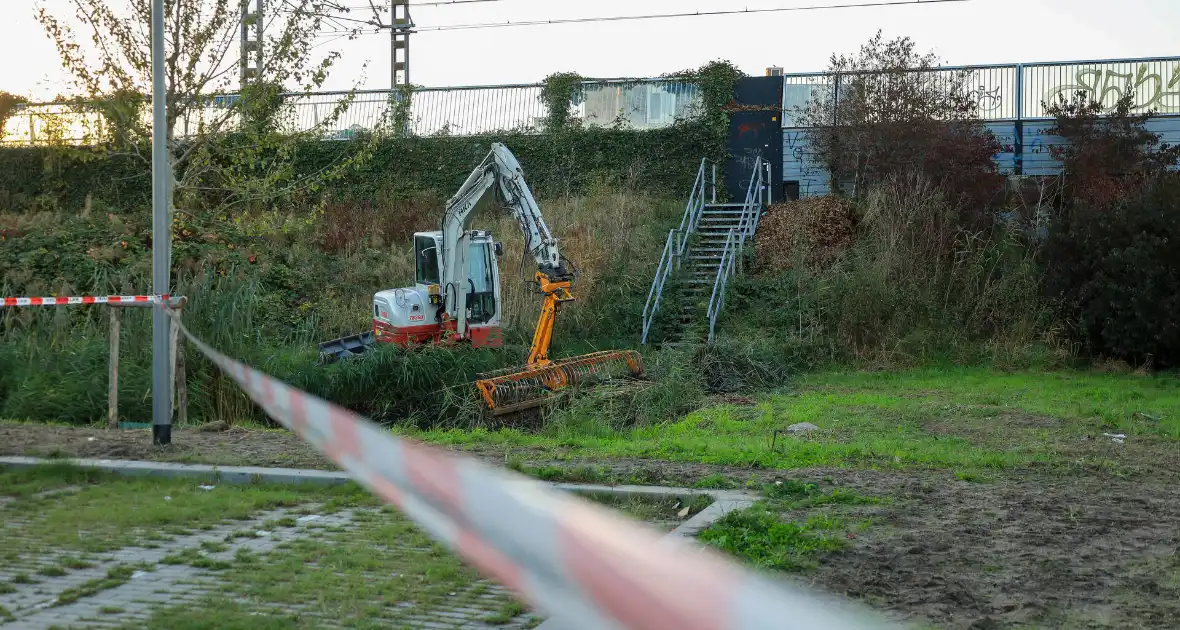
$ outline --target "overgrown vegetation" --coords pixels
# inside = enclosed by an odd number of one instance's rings
[[[469,411],[470,379],[478,372],[523,362],[540,303],[519,280],[523,238],[509,217],[493,213],[478,221],[504,241],[502,314],[510,346],[503,351],[425,351],[406,354],[387,347],[363,359],[330,366],[316,365],[316,343],[369,329],[372,293],[412,282],[413,268],[409,240],[414,230],[435,227],[442,206],[410,200],[382,211],[371,206],[332,205],[312,216],[269,214],[245,216],[227,224],[202,214],[176,223],[177,292],[190,297],[185,318],[192,330],[219,348],[310,391],[380,419],[433,424]],[[629,340],[621,323],[637,320],[652,264],[643,254],[656,248],[663,227],[681,212],[678,205],[642,195],[602,189],[588,197],[542,201],[551,229],[563,237],[563,251],[579,263],[578,302],[561,313],[555,351],[566,355]],[[104,411],[107,353],[107,312],[101,308],[5,311],[0,356],[0,417],[47,418],[82,424],[99,418]],[[98,208],[71,221],[50,213],[0,216],[11,228],[0,236],[9,247],[0,248],[0,286],[4,294],[134,293],[147,283],[151,253],[141,240],[148,218],[107,214]],[[147,313],[132,311],[124,314],[120,387],[123,416],[133,420],[148,413],[149,340]],[[211,364],[189,354],[191,412],[196,420],[260,419],[254,407]]]
[[[1067,141],[1052,150],[1064,165],[1061,177],[1025,178],[1019,188],[1010,191],[992,158],[1000,149],[977,117],[978,96],[965,72],[938,69],[936,56],[918,54],[908,37],[887,41],[877,34],[856,55],[832,57],[827,88],[817,90],[801,113],[821,162],[831,171],[833,192],[842,200],[804,200],[773,211],[757,243],[759,273],[736,286],[733,307],[743,315],[726,319],[725,326],[736,336],[764,335],[802,366],[826,362],[880,365],[918,365],[944,359],[1015,366],[1063,364],[1072,360],[1111,357],[1150,367],[1173,367],[1180,356],[1180,328],[1173,322],[1180,288],[1180,208],[1176,207],[1178,148],[1166,146],[1145,125],[1152,112],[1132,116],[1133,93],[1106,115],[1090,94],[1080,93],[1046,106],[1056,120],[1051,132]]]
[[[1148,115],[1131,115],[1133,94],[1126,95],[1109,115],[1099,117],[1101,109],[1083,93],[1053,104],[1049,112],[1057,118],[1053,131],[1070,142],[1055,151],[1065,170],[1056,192],[1059,208],[1052,221],[1044,254],[1047,293],[1063,298],[1063,317],[1090,354],[1107,355],[1146,367],[1170,368],[1180,364],[1180,326],[1175,315],[1180,309],[1180,175],[1168,170],[1180,163],[1180,147],[1161,144],[1159,136],[1144,128]]]
[[[907,38],[886,41],[878,34],[855,55],[832,56],[829,89],[819,89],[801,114],[840,199],[816,200],[812,219],[774,222],[776,211],[808,216],[809,200],[772,212],[758,238],[755,274],[734,280],[715,346],[684,345],[646,352],[649,381],[587,393],[559,407],[545,424],[549,439],[612,439],[684,416],[715,396],[779,387],[796,371],[822,365],[917,366],[946,361],[1023,368],[1110,356],[1139,365],[1174,367],[1180,354],[1180,329],[1171,315],[1180,307],[1176,165],[1180,150],[1161,145],[1127,101],[1107,117],[1084,93],[1050,107],[1062,145],[1063,177],[1027,179],[1020,190],[1009,190],[992,157],[1000,148],[977,118],[978,97],[965,73],[942,70]],[[367,330],[371,294],[410,282],[409,238],[415,230],[436,228],[443,203],[486,152],[491,140],[506,142],[522,162],[563,250],[579,267],[578,303],[559,317],[557,355],[631,345],[663,237],[678,218],[699,157],[723,157],[738,70],[726,61],[667,76],[699,85],[703,109],[669,128],[653,131],[586,126],[572,113],[588,86],[576,72],[551,75],[541,89],[548,116],[542,133],[508,132],[491,137],[408,135],[404,106],[390,132],[337,142],[283,140],[240,162],[230,144],[208,143],[202,185],[173,223],[176,292],[190,296],[189,326],[214,345],[296,385],[380,420],[429,430],[478,427],[469,380],[478,372],[520,363],[538,303],[517,280],[521,240],[513,223],[487,216],[485,225],[506,241],[503,315],[510,341],[504,352],[378,350],[362,359],[325,367],[315,365],[315,342]],[[0,150],[0,243],[0,293],[23,295],[144,292],[149,262],[146,173],[120,151]],[[97,308],[0,313],[0,416],[90,422],[104,412],[107,323]],[[192,416],[200,420],[260,420],[257,410],[202,358],[189,363]],[[132,314],[124,324],[124,366],[119,377],[125,418],[148,414],[147,321]],[[224,138],[250,139],[284,135],[278,85],[259,84],[248,95],[243,126]],[[346,162],[350,166],[313,186],[287,190],[283,186]],[[111,116],[143,106],[129,96]],[[414,95],[408,89],[393,100],[407,107]]]
[[[801,365],[850,362],[873,365],[918,365],[945,359],[1026,366],[1051,361],[1061,350],[1050,336],[1055,321],[1051,309],[1041,297],[1040,272],[1027,239],[1018,234],[1000,229],[974,231],[966,228],[944,192],[920,174],[894,177],[877,186],[858,203],[855,241],[836,256],[825,250],[824,264],[811,264],[813,247],[825,248],[825,243],[804,239],[792,250],[793,262],[784,272],[771,267],[736,284],[731,308],[743,316],[730,318],[723,324],[734,336],[762,335]],[[759,240],[759,252],[783,247]],[[758,308],[767,301],[777,305],[775,309]]]

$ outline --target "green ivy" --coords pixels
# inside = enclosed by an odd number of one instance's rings
[[[587,80],[575,73],[557,73],[545,79],[541,96],[550,114],[545,133],[505,132],[483,136],[413,136],[405,134],[414,90],[408,87],[394,96],[393,133],[375,142],[371,134],[362,133],[347,141],[325,142],[314,140],[292,143],[252,143],[254,155],[241,157],[242,139],[233,135],[201,152],[199,168],[235,181],[202,181],[202,202],[187,208],[218,207],[225,202],[218,189],[249,182],[261,173],[287,181],[302,181],[335,169],[332,179],[288,195],[259,202],[272,207],[297,201],[316,203],[318,199],[356,200],[428,194],[447,199],[496,141],[506,143],[522,162],[531,186],[542,195],[578,194],[595,182],[635,186],[651,194],[679,197],[687,194],[702,156],[724,163],[728,126],[727,107],[733,100],[735,82],[744,75],[728,61],[715,61],[696,69],[665,75],[666,79],[693,82],[700,86],[702,111],[665,129],[636,131],[617,127],[583,127],[570,114],[570,104],[579,102]],[[78,210],[90,199],[122,212],[136,212],[150,205],[150,169],[139,155],[151,154],[145,145],[138,151],[111,152],[108,148],[54,147],[0,148],[0,210]],[[275,103],[270,93],[253,94],[250,119],[267,128],[253,136],[269,138]],[[136,98],[117,98],[108,105],[122,115],[143,105]]]
[[[569,127],[573,120],[570,115],[570,105],[579,103],[584,89],[584,78],[576,73],[569,72],[551,74],[542,83],[540,99],[546,106],[548,114],[547,121],[549,130],[557,130]]]
[[[729,129],[729,119],[728,110],[735,97],[735,87],[739,79],[748,76],[728,60],[717,60],[705,64],[695,70],[687,70],[663,75],[670,80],[677,80],[696,84],[699,88],[701,96],[701,105],[699,120],[711,136],[712,151],[706,155],[721,164],[729,157],[725,150]]]
[[[700,123],[682,123],[662,130],[631,131],[602,128],[567,128],[558,133],[531,134],[511,132],[489,136],[414,137],[382,139],[367,158],[316,190],[269,202],[313,201],[315,197],[356,200],[427,193],[445,199],[453,193],[488,152],[492,142],[504,142],[520,160],[530,184],[539,195],[578,194],[594,181],[634,186],[650,193],[675,197],[687,195],[701,156],[713,152],[714,135]],[[77,211],[89,197],[121,212],[136,212],[150,205],[150,169],[134,155],[94,152],[64,153],[52,148],[0,148],[0,208],[10,211],[51,210]],[[346,142],[300,142],[289,154],[288,177],[296,181],[337,164],[367,147],[360,138]],[[213,208],[222,202],[215,190],[205,194],[202,206]],[[227,152],[212,150],[211,159],[231,159]],[[210,169],[223,174],[232,169]]]

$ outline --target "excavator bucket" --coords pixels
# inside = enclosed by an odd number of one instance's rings
[[[517,412],[542,406],[551,400],[554,395],[563,391],[601,384],[609,381],[641,377],[643,370],[642,357],[636,350],[605,351],[554,361],[541,365],[533,365],[480,374],[475,382],[489,411],[496,416]]]

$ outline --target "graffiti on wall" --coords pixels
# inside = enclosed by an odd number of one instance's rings
[[[979,114],[984,118],[989,118],[988,114],[1000,111],[1004,104],[1003,91],[1001,86],[995,86],[990,88],[986,85],[980,84],[975,93]]]
[[[1128,94],[1134,94],[1133,111],[1155,110],[1160,113],[1180,113],[1180,63],[1174,63],[1171,68],[1155,70],[1146,63],[1139,63],[1132,71],[1120,72],[1118,68],[1083,67],[1076,70],[1071,83],[1052,87],[1047,91],[1045,101],[1054,102],[1061,98],[1070,99],[1075,92],[1084,91],[1092,99],[1102,104],[1105,112],[1113,111],[1119,100]],[[1129,64],[1115,64],[1124,67]]]

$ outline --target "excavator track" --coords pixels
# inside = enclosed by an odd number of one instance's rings
[[[550,362],[546,364],[504,369],[478,375],[475,382],[490,413],[495,416],[517,413],[545,405],[558,394],[567,390],[600,385],[615,380],[639,378],[643,375],[642,357],[636,350],[604,351]]]

